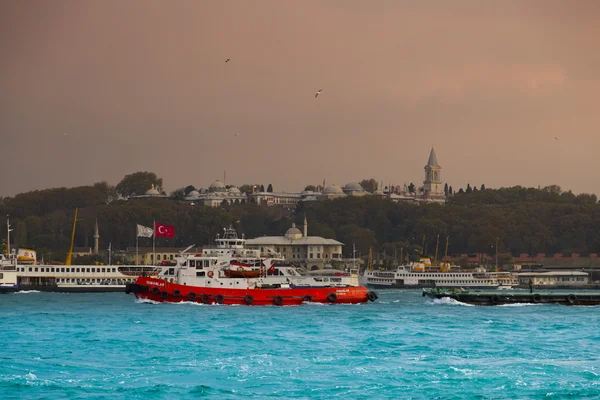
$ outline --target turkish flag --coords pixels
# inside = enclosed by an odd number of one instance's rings
[[[154,232],[156,237],[159,237],[174,238],[175,234],[175,227],[173,226],[166,225],[156,222],[155,223],[155,228]]]

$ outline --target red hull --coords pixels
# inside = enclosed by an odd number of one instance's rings
[[[362,286],[339,288],[288,288],[266,289],[244,289],[199,287],[182,285],[148,277],[139,277],[134,284],[128,285],[127,292],[132,293],[139,299],[146,299],[161,302],[182,302],[189,301],[208,304],[271,305],[298,305],[308,301],[317,303],[340,304],[354,304],[374,301],[377,297],[375,293]]]

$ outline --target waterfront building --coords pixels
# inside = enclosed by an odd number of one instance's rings
[[[554,270],[552,271],[544,271],[526,272],[518,273],[518,277],[520,285],[528,286],[530,278],[534,286],[577,286],[589,284],[589,274],[581,271],[559,270]]]
[[[120,255],[124,256],[127,264],[136,265],[160,265],[163,261],[170,262],[174,262],[176,257],[178,256],[183,249],[176,247],[156,247],[153,251],[153,247],[139,247],[136,251],[136,247],[128,247],[123,253],[116,253],[117,256]],[[191,255],[201,252],[202,248],[194,248],[186,251],[184,254]],[[154,254],[156,254],[156,262],[154,262]],[[137,259],[135,258],[137,253]]]
[[[252,249],[260,249],[261,253],[266,255],[273,254],[279,254],[288,261],[304,265],[310,269],[315,269],[322,268],[337,261],[342,261],[342,249],[343,243],[333,239],[329,239],[317,236],[308,236],[308,224],[305,216],[303,231],[300,231],[293,223],[291,228],[287,230],[283,236],[265,236],[246,240],[246,247]]]
[[[168,196],[164,194],[163,194],[155,188],[154,184],[152,184],[151,188],[146,191],[143,195],[138,195],[129,197],[128,200],[132,199],[151,198],[168,198]]]

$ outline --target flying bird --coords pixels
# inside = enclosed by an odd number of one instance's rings
[[[69,135],[65,132],[62,134],[65,136]]]
[[[239,133],[235,133],[234,136],[239,136]]]
[[[230,60],[228,57],[225,61],[226,63],[230,62]]]
[[[554,139],[558,141],[559,140],[558,137],[554,137]]]
[[[322,89],[320,89],[316,92],[315,97],[315,98],[319,98],[318,97],[322,91]]]

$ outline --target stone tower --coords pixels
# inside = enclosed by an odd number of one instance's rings
[[[97,255],[99,250],[99,232],[97,219],[96,218],[94,237],[94,245],[93,254]]]
[[[305,213],[304,218],[303,235],[305,237],[307,237],[307,218]]]
[[[442,181],[441,180],[441,167],[438,163],[436,155],[434,150],[432,146],[427,165],[424,167],[425,171],[425,177],[423,189],[425,196],[444,196]]]

